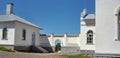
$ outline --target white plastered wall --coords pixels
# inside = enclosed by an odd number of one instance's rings
[[[80,50],[95,50],[95,32],[96,34],[95,29],[95,21],[94,20],[96,19],[85,19],[82,17],[79,19],[81,20],[80,25],[81,25],[80,28],[81,28],[79,37],[80,39],[79,43],[80,41],[79,45],[80,43]],[[87,44],[87,32],[90,30],[94,31],[93,32],[93,44]],[[91,23],[92,23],[92,24],[91,25]]]
[[[67,44],[71,43],[69,44],[77,44],[79,47],[79,37],[67,37],[67,42],[66,40]]]
[[[15,39],[15,45],[18,46],[28,46],[32,45],[32,34],[35,33],[35,45],[38,46],[40,45],[39,34],[39,28],[34,27],[30,25],[25,24],[20,22],[15,22],[15,30],[16,28],[15,32],[15,36],[16,34]],[[25,29],[26,31],[26,40],[22,40],[22,30]]]
[[[80,41],[80,49],[83,50],[95,50],[95,26],[81,26]],[[90,30],[94,31],[93,32],[93,44],[87,44],[87,32]]]
[[[0,45],[14,45],[15,32],[15,27],[14,22],[0,22]],[[7,28],[7,40],[3,40],[2,38],[3,34],[3,28],[7,27],[5,28]]]
[[[47,37],[43,37],[41,38],[48,39],[49,42],[51,46],[55,46],[55,41],[59,39],[61,42],[61,46],[63,47],[67,47],[69,43],[70,44],[75,44],[79,46],[79,36],[77,37],[78,36],[74,37],[75,36],[71,37],[68,37],[67,34],[65,34],[62,36],[54,36],[52,33],[51,36],[46,38]],[[44,42],[42,43],[46,42],[48,42],[43,40]]]
[[[99,53],[110,54],[120,54],[120,41],[118,40],[116,39],[118,39],[117,34],[118,36],[117,31],[117,16],[115,15],[116,7],[117,9],[119,5],[120,8],[120,0],[96,0],[96,48],[95,53]]]

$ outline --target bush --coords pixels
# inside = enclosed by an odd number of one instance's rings
[[[2,46],[0,46],[0,50],[3,51],[12,52],[16,52],[14,50],[6,48]]]

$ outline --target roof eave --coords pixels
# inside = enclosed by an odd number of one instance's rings
[[[95,18],[83,18],[86,20],[95,20]]]
[[[12,20],[18,22],[19,22],[32,26],[37,28],[41,30],[44,29],[38,26],[31,25],[18,20]]]

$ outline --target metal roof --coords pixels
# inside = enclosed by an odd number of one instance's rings
[[[95,19],[95,14],[87,14],[84,19]]]
[[[11,21],[18,21],[32,26],[42,29],[43,28],[39,28],[41,27],[34,25],[36,24],[32,24],[32,23],[27,21],[24,19],[17,16],[13,14],[8,14],[10,15],[0,15],[0,22]]]

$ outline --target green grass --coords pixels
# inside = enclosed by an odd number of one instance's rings
[[[82,54],[78,55],[63,55],[63,58],[93,58],[93,56],[91,55]]]
[[[12,52],[16,52],[14,50],[6,48],[2,46],[0,46],[0,50],[3,51]]]

